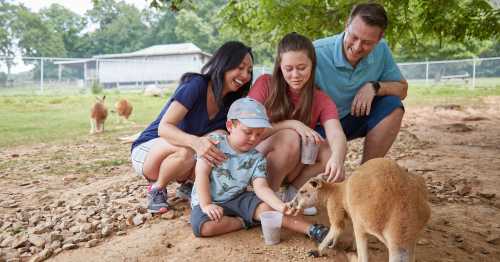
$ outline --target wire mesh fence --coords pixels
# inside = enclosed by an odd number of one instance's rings
[[[399,63],[398,65],[402,73],[409,83],[418,86],[429,86],[452,85],[473,88],[480,87],[487,88],[500,86],[500,57],[492,58],[480,58],[456,60],[438,61],[431,61],[411,63]]]
[[[182,61],[174,59],[131,59],[63,58],[20,57],[14,58],[0,57],[0,95],[37,94],[49,95],[54,94],[80,94],[89,93],[96,85],[103,88],[113,88],[142,91],[149,85],[163,86],[172,84],[179,80],[181,75],[186,72],[199,72],[201,65],[198,61]],[[424,86],[452,86],[474,88],[481,87],[485,88],[500,87],[500,57],[440,61],[429,61],[398,64],[404,77],[409,81],[410,85],[415,87]],[[272,68],[265,66],[254,66],[254,80],[263,73],[272,73]]]

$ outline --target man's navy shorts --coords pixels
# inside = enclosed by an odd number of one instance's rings
[[[355,139],[361,137],[365,137],[367,133],[377,125],[381,121],[394,111],[396,109],[401,107],[404,111],[404,107],[399,96],[377,96],[373,100],[369,116],[356,117],[349,114],[341,119],[340,120],[343,130],[346,136],[347,140]],[[322,126],[318,125],[315,129],[323,138],[326,138],[325,132]]]

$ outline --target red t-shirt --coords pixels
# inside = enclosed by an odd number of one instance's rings
[[[308,126],[314,129],[318,122],[322,124],[328,120],[333,119],[338,119],[338,115],[336,106],[330,97],[319,89],[315,89],[314,94],[312,106],[312,113],[311,122]],[[255,82],[253,86],[249,92],[248,96],[264,104],[269,95],[269,90],[271,79],[271,75],[265,74],[259,77]],[[298,94],[288,91],[287,94],[290,97],[293,104],[295,107],[299,103],[300,97]]]

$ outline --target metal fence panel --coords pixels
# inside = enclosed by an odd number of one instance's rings
[[[79,58],[58,58],[18,57],[14,58],[0,57],[0,95],[31,94],[55,94],[88,93],[93,83],[99,83],[106,87],[115,87],[142,90],[146,85],[153,84],[161,85],[171,82],[176,82],[184,72],[200,72],[202,62],[191,59],[172,59],[168,60],[160,57],[152,59],[113,59]],[[478,87],[500,87],[500,56],[492,58],[481,58],[443,61],[428,61],[412,63],[399,63],[398,65],[403,75],[412,86],[452,86],[473,88]],[[272,73],[272,68],[265,66],[254,66],[254,80],[264,73]]]

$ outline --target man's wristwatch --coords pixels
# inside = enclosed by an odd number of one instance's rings
[[[381,87],[379,82],[377,81],[370,81],[370,82],[372,85],[374,89],[375,93],[375,95],[377,95],[379,91],[379,90]]]

